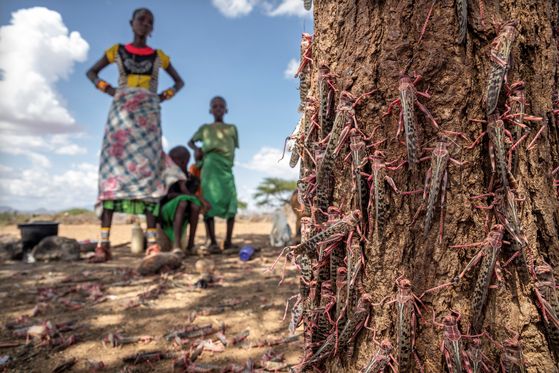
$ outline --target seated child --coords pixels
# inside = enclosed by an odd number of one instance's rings
[[[189,151],[184,146],[177,146],[170,151],[169,155],[175,163],[185,174],[188,180],[180,180],[171,185],[166,196],[160,202],[160,211],[159,216],[160,224],[162,228],[168,236],[173,244],[173,252],[181,252],[180,240],[182,235],[187,226],[190,222],[189,240],[186,249],[186,253],[191,253],[194,246],[195,235],[198,222],[198,216],[201,210],[207,211],[211,209],[211,205],[200,195],[195,195],[200,183],[200,179],[188,172],[187,167],[190,157]]]

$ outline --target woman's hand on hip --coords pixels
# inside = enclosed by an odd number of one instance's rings
[[[110,86],[109,86],[106,91],[106,93],[110,95],[110,96],[114,96],[116,92],[116,89],[114,87]]]

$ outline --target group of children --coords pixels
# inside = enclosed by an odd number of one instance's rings
[[[223,118],[227,111],[225,100],[221,97],[216,97],[211,100],[210,107],[210,112],[214,117],[214,123],[201,126],[188,145],[195,151],[195,162],[188,171],[187,166],[190,160],[190,152],[183,146],[177,146],[170,151],[169,155],[175,164],[184,172],[186,180],[179,180],[170,186],[166,195],[160,202],[159,221],[162,228],[173,243],[173,252],[181,252],[181,237],[190,223],[189,237],[185,252],[193,254],[216,253],[224,249],[233,249],[237,248],[231,241],[237,206],[236,190],[232,170],[235,150],[238,146],[238,135],[236,127],[223,122]],[[209,245],[202,246],[194,253],[194,241],[200,212],[204,214],[204,221],[206,229],[206,241],[209,241]],[[216,242],[214,217],[220,217],[227,220],[227,237],[221,246]],[[196,145],[197,141],[203,143],[201,148]]]

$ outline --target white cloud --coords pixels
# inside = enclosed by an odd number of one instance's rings
[[[282,150],[269,147],[262,147],[258,153],[256,153],[248,163],[237,163],[239,166],[253,170],[260,171],[268,176],[273,177],[296,180],[299,174],[298,167],[292,168],[289,167],[289,160],[290,154],[287,153],[283,160],[279,162],[278,161],[282,156]]]
[[[294,16],[312,18],[312,12],[305,10],[302,0],[212,0],[212,4],[226,17],[231,18],[235,18],[245,16],[252,12],[257,7],[261,9],[265,15],[273,17],[278,16]]]
[[[276,8],[268,11],[267,14],[272,17],[277,16],[289,16],[308,17],[312,17],[312,10],[308,11],[304,9],[303,1],[299,0],[283,0],[280,5]]]
[[[253,10],[254,6],[259,0],[212,0],[212,4],[225,16],[229,18],[234,18],[247,15]]]
[[[20,134],[41,134],[80,131],[79,127],[66,108],[64,99],[60,96],[55,87],[55,83],[61,78],[66,79],[73,71],[74,62],[83,62],[87,59],[88,43],[75,31],[70,33],[64,24],[60,14],[42,7],[14,11],[10,24],[0,27],[0,69],[2,73],[0,84],[0,129],[3,133]]]
[[[169,143],[165,136],[162,136],[162,146],[164,151],[167,152],[169,151]]]
[[[35,164],[45,167],[50,167],[51,163],[46,156],[35,152],[36,151],[52,151],[57,154],[68,155],[72,155],[87,154],[87,149],[71,143],[71,138],[80,137],[84,137],[80,134],[63,134],[38,136],[6,134],[0,137],[0,151],[11,154],[25,155]]]
[[[55,151],[56,154],[69,155],[87,154],[87,149],[83,147],[81,147],[75,144],[71,144],[69,145],[63,146],[59,148]]]
[[[0,163],[0,174],[4,174],[3,175],[13,172],[13,168],[12,168],[8,166],[2,165]]]
[[[287,67],[285,71],[284,70],[284,75],[285,79],[293,79],[299,67],[300,63],[295,59],[291,59],[289,62]]]
[[[8,175],[3,175],[0,179],[0,203],[23,210],[41,207],[46,207],[60,210],[66,208],[74,207],[93,206],[97,198],[98,166],[86,163],[73,165],[72,169],[66,171],[61,174],[54,175],[38,165],[20,172],[12,170]],[[0,172],[9,167],[0,165]]]

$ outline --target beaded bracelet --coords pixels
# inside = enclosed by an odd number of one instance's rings
[[[105,93],[110,86],[106,81],[99,79],[95,79],[94,82],[96,88]]]
[[[168,99],[172,98],[175,95],[176,91],[175,87],[172,87],[162,92],[163,97],[167,100]]]

